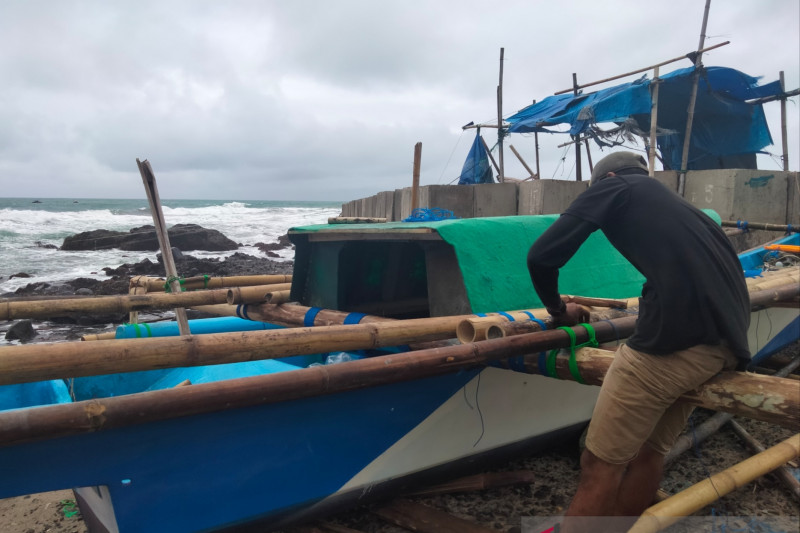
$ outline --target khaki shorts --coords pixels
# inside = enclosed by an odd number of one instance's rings
[[[595,407],[586,438],[586,448],[602,460],[614,464],[624,464],[634,459],[645,442],[658,453],[666,455],[685,426],[694,406],[676,401],[683,393],[694,389],[722,370],[736,368],[737,361],[730,349],[723,345],[699,345],[666,355],[648,355],[621,344],[606,375]]]

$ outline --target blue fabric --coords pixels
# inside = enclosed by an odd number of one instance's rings
[[[367,315],[363,313],[349,313],[345,318],[343,322],[344,325],[352,325],[359,324],[361,320]]]
[[[493,175],[489,163],[487,152],[480,138],[479,129],[463,166],[458,185],[467,185],[485,183],[494,183]]]
[[[687,169],[716,168],[715,159],[724,156],[756,153],[772,143],[762,106],[749,104],[745,101],[781,94],[780,83],[776,81],[760,86],[757,79],[734,69],[722,67],[706,67],[699,80]],[[577,96],[566,94],[552,96],[522,110],[507,119],[510,133],[539,132],[562,133],[547,128],[557,124],[569,124],[569,134],[576,135],[587,131],[593,124],[603,122],[621,122],[632,116],[642,131],[649,131],[651,103],[650,88],[651,80],[642,77],[636,81]],[[675,133],[659,136],[658,143],[666,168],[680,170],[688,107],[695,68],[689,67],[660,76],[659,103],[659,127]]]

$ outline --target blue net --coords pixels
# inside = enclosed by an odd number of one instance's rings
[[[412,211],[411,215],[403,220],[403,222],[421,222],[434,221],[459,218],[451,211],[440,208],[417,208]]]

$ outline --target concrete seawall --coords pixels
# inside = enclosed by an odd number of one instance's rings
[[[738,220],[767,223],[800,225],[800,180],[797,172],[738,169],[691,171],[687,173],[684,197],[698,208],[716,210],[724,220]],[[419,188],[419,207],[447,209],[460,218],[519,215],[531,215],[561,213],[588,185],[587,181],[581,182],[544,179],[515,183],[469,185],[430,185]],[[411,186],[348,202],[342,206],[342,217],[379,217],[398,222],[411,214]],[[677,191],[677,171],[660,171],[654,176],[672,190]]]

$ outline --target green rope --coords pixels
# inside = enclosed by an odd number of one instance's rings
[[[181,290],[184,291],[183,285],[184,285],[186,279],[175,276],[170,276],[166,278],[164,286],[166,294],[172,292],[171,283],[175,281],[178,281],[181,287]]]
[[[556,328],[566,331],[570,338],[570,348],[569,371],[575,381],[581,384],[586,384],[582,378],[579,371],[576,359],[576,349],[587,346],[594,347],[599,346],[594,329],[589,323],[580,323],[579,326],[583,326],[587,331],[589,335],[589,340],[581,345],[576,345],[576,335],[572,328],[564,326]],[[551,351],[546,359],[547,376],[562,379],[557,375],[556,368],[556,358],[560,350],[558,348]]]
[[[210,279],[210,276],[208,275],[204,275],[204,287],[202,288],[206,289],[208,288],[208,284]]]

